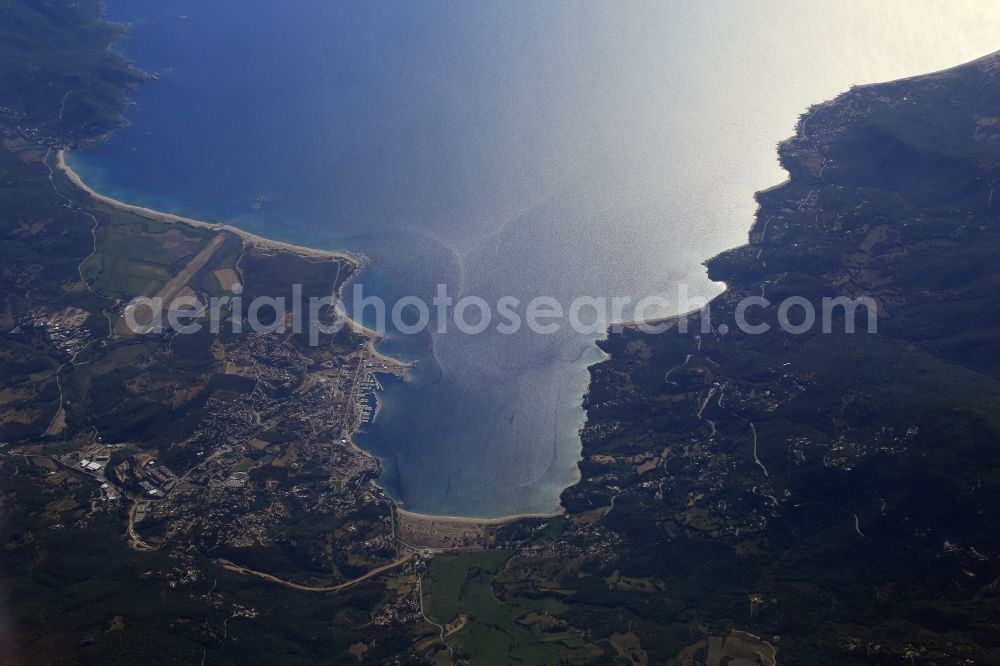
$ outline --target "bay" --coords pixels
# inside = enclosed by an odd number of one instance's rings
[[[390,304],[410,294],[429,300],[443,283],[455,299],[550,296],[567,305],[576,297],[665,297],[670,303],[645,315],[675,312],[679,284],[693,297],[709,298],[722,288],[708,281],[700,262],[724,249],[744,243],[756,206],[752,193],[784,180],[774,146],[792,133],[799,113],[855,84],[891,79],[956,65],[997,49],[1000,10],[994,3],[885,0],[881,2],[373,2],[226,0],[194,1],[111,0],[108,18],[134,24],[119,48],[140,66],[161,76],[135,92],[128,126],[100,145],[71,155],[71,163],[93,188],[125,201],[205,219],[223,220],[276,239],[364,253],[371,261],[354,282]],[[565,327],[555,335],[447,332],[402,335],[391,330],[379,349],[418,362],[407,382],[387,385],[377,421],[357,441],[384,460],[382,483],[408,509],[427,513],[484,517],[555,511],[561,490],[576,480],[588,365],[601,359],[594,342],[602,333],[577,333]]]

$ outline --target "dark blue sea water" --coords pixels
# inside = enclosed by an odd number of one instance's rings
[[[681,282],[692,296],[712,296],[720,288],[705,279],[700,261],[744,240],[755,209],[752,193],[784,179],[774,157],[774,144],[792,132],[798,113],[849,86],[953,65],[995,49],[996,19],[982,4],[924,3],[803,3],[366,2],[227,0],[172,2],[111,0],[109,18],[135,24],[120,50],[161,78],[135,92],[129,128],[70,160],[90,185],[119,199],[205,219],[224,220],[277,239],[365,253],[372,261],[356,283],[391,302],[406,294],[429,298],[443,282],[454,297],[551,296],[567,304],[576,296],[674,296]],[[560,490],[576,480],[582,400],[599,333],[391,335],[379,348],[419,362],[408,382],[387,385],[379,419],[358,441],[386,462],[382,483],[411,510],[483,517],[555,510]],[[270,200],[260,211],[251,205],[262,194]]]

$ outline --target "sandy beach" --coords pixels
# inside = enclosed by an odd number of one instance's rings
[[[225,223],[210,222],[164,212],[127,203],[100,193],[89,187],[68,163],[65,158],[66,149],[61,149],[56,152],[56,166],[74,185],[99,202],[153,220],[169,223],[178,223],[197,227],[229,232],[240,237],[246,245],[264,249],[283,250],[306,256],[325,259],[346,259],[361,267],[365,262],[363,257],[342,251],[323,250],[284,242],[266,238]]]
[[[100,193],[86,184],[65,159],[65,150],[56,151],[56,166],[74,185],[99,202],[152,220],[169,223],[177,223],[231,233],[241,238],[245,245],[265,250],[278,250],[291,252],[299,255],[321,259],[343,259],[352,262],[359,268],[367,262],[364,256],[344,251],[325,250],[269,239],[228,224],[210,222],[164,212],[127,203]],[[371,338],[369,353],[376,360],[394,365],[401,368],[407,368],[412,366],[378,352],[373,345],[375,341],[384,337],[382,333],[371,329],[350,318],[338,302],[337,311],[344,316],[347,324],[354,332]]]
[[[226,223],[214,223],[160,211],[127,203],[100,193],[89,187],[65,160],[65,150],[56,151],[56,166],[72,184],[100,203],[156,221],[174,224],[182,224],[219,231],[225,231],[241,238],[246,246],[267,250],[277,250],[290,252],[303,256],[321,259],[342,259],[352,262],[359,270],[366,261],[363,256],[341,251],[322,250],[265,238]],[[347,326],[355,332],[369,338],[367,351],[371,359],[392,366],[404,372],[413,365],[396,360],[377,351],[374,344],[384,336],[377,331],[368,328],[352,319],[338,302],[337,310],[344,318]]]
[[[482,518],[425,514],[413,512],[402,509],[397,506],[396,510],[398,515],[414,521],[424,521],[440,523],[447,523],[457,525],[468,525],[491,526],[507,524],[524,519],[545,519],[558,517],[565,514],[565,510],[542,514],[532,513],[516,514],[494,518]]]

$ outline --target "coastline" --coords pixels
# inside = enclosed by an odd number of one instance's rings
[[[358,258],[346,252],[325,251],[268,239],[227,224],[212,223],[163,212],[126,203],[95,191],[86,184],[65,160],[64,150],[58,150],[57,155],[58,166],[74,184],[97,200],[142,216],[166,222],[174,222],[226,231],[239,236],[248,244],[263,248],[281,249],[307,256],[340,257],[357,262]],[[593,382],[593,375],[589,370],[593,367],[611,360],[612,356],[601,347],[601,342],[611,336],[615,327],[634,329],[644,325],[666,324],[671,327],[684,318],[697,315],[699,308],[689,312],[651,319],[615,322],[605,330],[603,337],[595,342],[602,358],[589,365],[581,397],[585,401]],[[382,335],[347,316],[346,311],[339,302],[337,308],[353,331],[370,338],[367,347],[372,359],[404,367],[413,367],[378,352],[375,348],[375,343]],[[557,516],[565,513],[565,509],[560,502],[559,510],[550,514],[517,514],[490,519],[481,519],[456,516],[439,516],[406,512],[415,516],[481,523],[488,522],[508,522],[521,518]],[[576,465],[577,479],[563,490],[579,483],[581,478],[580,464],[584,459],[581,445],[580,456]],[[758,194],[781,188],[791,180],[790,176],[783,181],[758,192]],[[712,301],[728,292],[729,286],[722,282],[723,290],[709,301]],[[589,423],[590,418],[588,411],[584,405],[583,424]],[[975,62],[992,58],[995,54],[987,54],[970,62]],[[970,63],[963,63],[939,71],[946,72]],[[904,81],[924,74],[901,77],[896,81]],[[862,87],[882,85],[882,81],[858,86]],[[756,222],[748,229],[752,235]],[[372,453],[365,451],[366,455],[377,457]],[[404,511],[393,501],[399,511]],[[353,438],[349,438],[350,443],[354,446]],[[831,100],[816,106],[828,104]],[[740,247],[752,244],[748,242]]]
[[[393,501],[397,515],[423,521],[433,521],[452,524],[494,526],[503,525],[526,519],[549,519],[563,516],[567,514],[566,508],[550,513],[529,513],[515,514],[491,518],[482,518],[442,515],[427,514],[410,511],[400,508],[397,502]]]
[[[65,160],[65,149],[56,152],[56,165],[72,184],[94,199],[108,206],[129,212],[156,221],[171,224],[180,224],[229,232],[241,238],[247,246],[268,250],[289,251],[303,256],[327,259],[333,258],[350,260],[359,270],[364,264],[362,259],[347,252],[321,250],[265,238],[225,223],[214,223],[160,211],[127,203],[100,193],[87,185]],[[525,519],[547,519],[566,515],[565,506],[551,513],[525,513],[489,518],[427,514],[404,510],[397,501],[390,498],[394,512],[413,521],[463,526],[499,526]],[[372,359],[394,366],[405,371],[413,366],[378,352],[375,347],[376,342],[382,338],[381,334],[353,320],[338,302],[338,310],[352,330],[369,338],[367,350]],[[347,438],[348,445],[364,455],[378,460],[378,456],[360,447],[354,440],[355,429]]]
[[[267,238],[226,223],[215,223],[161,211],[128,203],[101,193],[90,187],[65,159],[66,148],[57,149],[55,164],[58,170],[76,187],[95,200],[107,206],[128,212],[151,220],[169,224],[180,224],[217,231],[224,231],[240,238],[246,247],[251,247],[267,251],[284,251],[310,258],[347,260],[354,264],[356,272],[361,270],[368,261],[364,256],[340,250],[324,250]],[[387,356],[375,349],[375,342],[384,336],[380,333],[365,326],[351,318],[338,300],[336,308],[352,331],[370,338],[368,352],[373,359],[405,369],[412,367],[412,365]]]
[[[804,121],[815,112],[836,103],[838,98],[851,91],[840,91],[835,97],[812,104],[801,114],[794,128],[792,135],[778,142],[777,151],[779,155],[779,164],[788,176],[782,181],[754,192],[754,198],[779,190],[792,182],[792,175],[780,160],[781,150],[786,143],[805,137],[804,130]],[[959,64],[950,66],[930,72],[904,76],[894,79],[854,85],[851,89],[868,89],[941,75],[979,63],[986,63],[1000,59],[1000,49]],[[702,309],[698,308],[688,312],[656,318],[641,320],[624,320],[610,323],[606,331],[607,335],[616,327],[635,329],[641,325],[652,325],[665,324],[671,326],[681,319],[693,316]],[[706,264],[724,254],[750,246],[753,243],[749,242],[725,249],[716,255],[705,260]],[[712,280],[723,284],[723,290],[709,301],[710,303],[727,292],[729,287],[723,280]],[[752,234],[758,220],[756,212],[747,234]],[[757,212],[761,209],[759,204]]]
[[[56,151],[56,166],[72,184],[100,203],[156,221],[173,224],[184,224],[195,227],[228,232],[241,238],[246,245],[266,250],[279,250],[291,252],[302,256],[326,259],[347,259],[361,268],[366,262],[362,256],[343,251],[323,250],[266,238],[227,223],[215,223],[156,210],[128,203],[100,193],[89,186],[65,159],[67,149],[61,148]],[[359,324],[350,322],[354,330],[370,331]]]
[[[356,273],[366,265],[368,259],[362,255],[340,250],[326,250],[275,240],[258,235],[227,223],[215,223],[161,211],[128,203],[98,192],[88,185],[65,159],[66,149],[59,149],[56,153],[56,166],[73,185],[97,201],[111,207],[129,212],[151,220],[172,224],[183,224],[195,227],[227,232],[240,237],[246,246],[264,250],[287,251],[301,256],[320,259],[340,259],[352,262],[356,268]],[[346,323],[354,332],[371,338],[368,352],[373,359],[405,369],[411,368],[412,364],[395,359],[380,352],[374,346],[376,341],[385,336],[379,332],[369,328],[351,318],[338,299],[336,307],[337,312],[344,317]],[[341,288],[350,282],[350,278]]]

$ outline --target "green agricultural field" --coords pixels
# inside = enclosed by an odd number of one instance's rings
[[[540,664],[579,663],[593,658],[600,650],[558,618],[566,607],[556,599],[535,600],[517,597],[499,599],[491,583],[503,572],[512,554],[508,550],[478,554],[450,554],[436,556],[424,583],[424,609],[429,619],[443,626],[456,624],[466,617],[465,625],[452,636],[454,644],[474,663],[489,663],[503,655],[506,662]]]
[[[207,244],[208,235],[195,230],[178,227],[162,231],[164,225],[142,222],[125,222],[100,227],[98,231],[97,244],[98,251],[83,265],[83,273],[96,290],[108,295],[153,295],[193,256]]]

